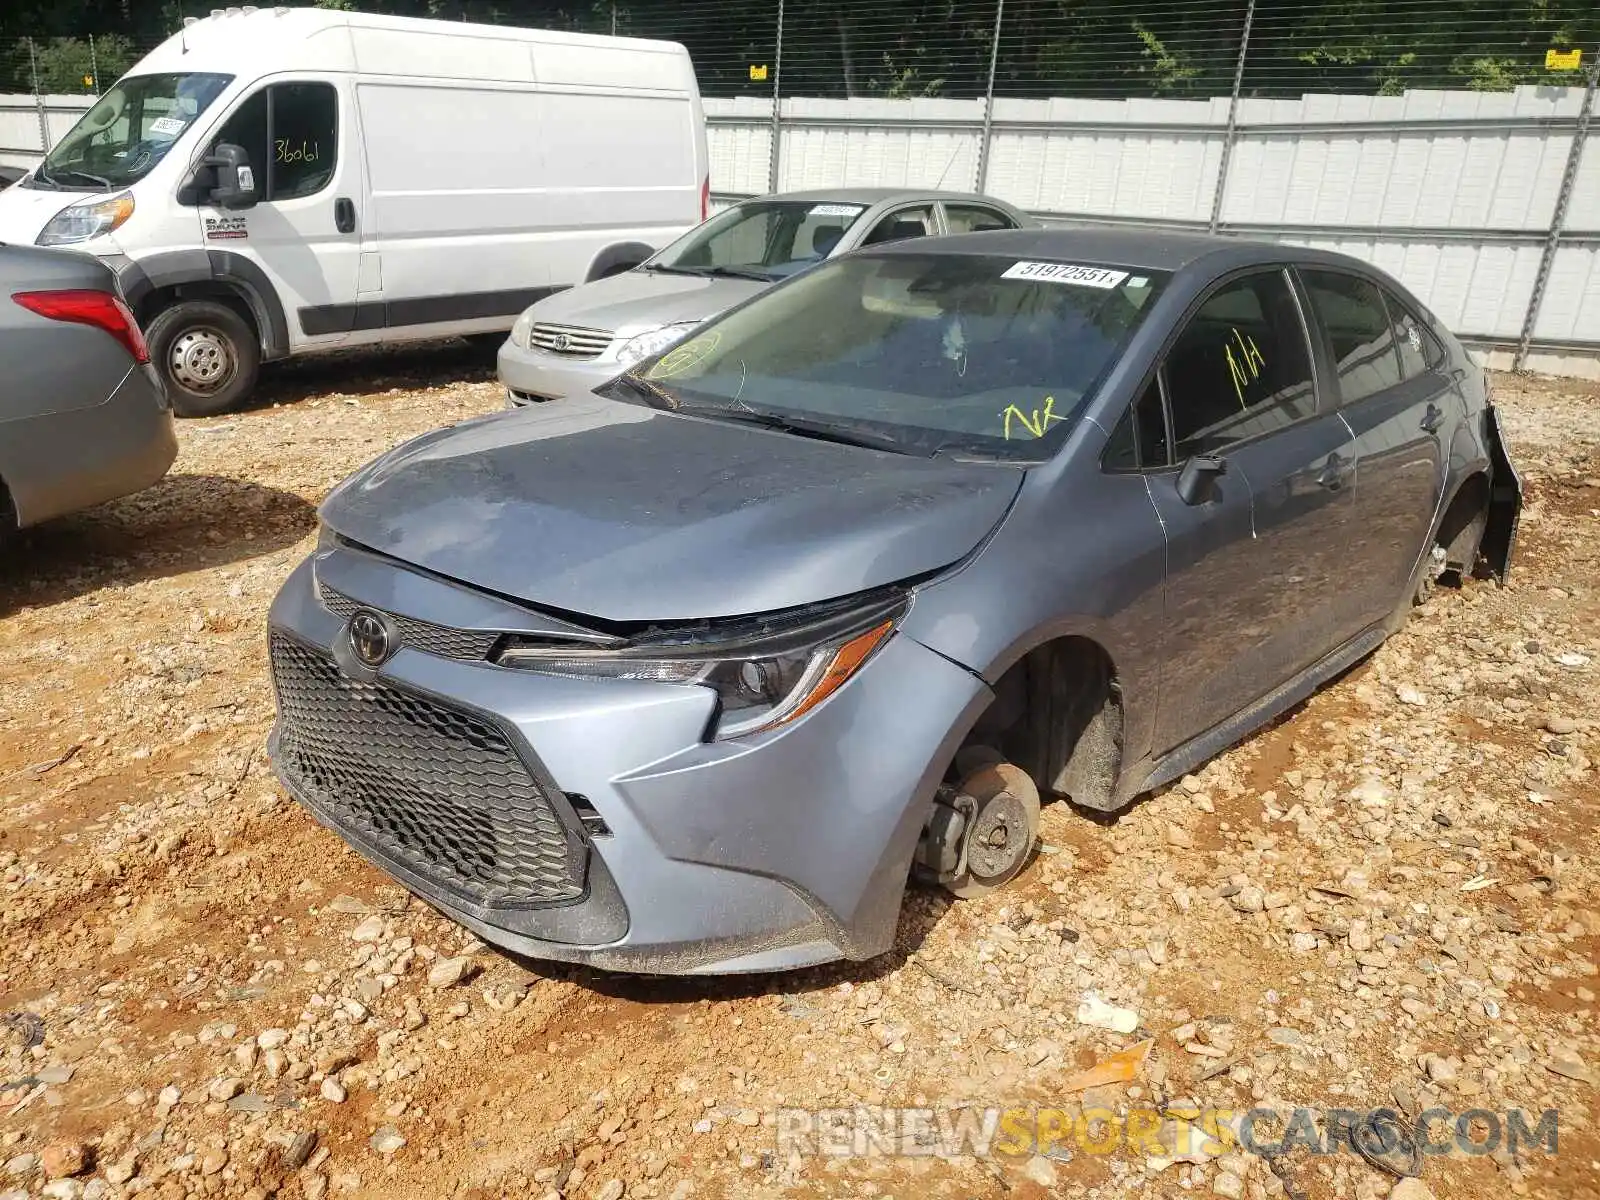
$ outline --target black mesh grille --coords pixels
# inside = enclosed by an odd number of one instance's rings
[[[269,648],[279,707],[279,765],[311,804],[348,837],[439,886],[486,905],[544,903],[574,899],[582,893],[582,852],[501,730],[478,717],[384,683],[367,683],[345,677],[330,658],[274,633]]]
[[[470,660],[482,660],[488,657],[497,639],[498,634],[454,629],[394,613],[385,613],[404,645],[441,657]],[[329,611],[346,620],[364,605],[331,588],[319,585],[320,599]]]

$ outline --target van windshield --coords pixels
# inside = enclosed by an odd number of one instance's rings
[[[786,200],[754,200],[724,210],[661,251],[645,265],[645,270],[769,280],[781,279],[827,257],[868,206],[864,204],[799,202]]]
[[[231,75],[202,73],[169,73],[125,77],[109,89],[50,152],[35,173],[32,186],[62,190],[101,191],[124,187],[146,176],[233,79]]]

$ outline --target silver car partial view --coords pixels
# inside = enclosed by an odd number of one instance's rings
[[[1508,572],[1522,497],[1481,368],[1401,284],[1357,260],[1311,248],[1152,232],[1059,230],[902,241],[819,265],[748,301],[592,393],[479,419],[417,438],[372,463],[328,496],[319,548],[288,578],[269,614],[269,652],[279,711],[269,750],[280,778],[310,811],[405,885],[489,941],[529,955],[639,972],[759,972],[888,952],[910,876],[969,897],[1003,886],[1030,865],[1043,799],[1111,813],[1200,765],[1375,650],[1434,586]]]
[[[138,327],[119,294],[111,270],[93,258],[69,252],[0,244],[0,473],[0,541],[19,528],[141,490],[163,478],[178,452],[172,413]]]
[[[498,367],[509,407],[590,391],[640,360],[660,353],[689,334],[695,326],[805,268],[860,247],[934,235],[1036,227],[1036,221],[1001,201],[975,194],[871,188],[850,188],[766,196],[741,202],[712,217],[638,267],[552,296],[525,309],[499,352]]]

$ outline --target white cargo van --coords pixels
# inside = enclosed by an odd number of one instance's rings
[[[703,116],[690,57],[676,44],[318,10],[245,8],[192,20],[114,85],[26,178],[0,193],[0,241],[80,248],[114,264],[181,414],[221,412],[249,394],[260,361],[368,343],[504,332],[523,308],[554,291],[633,267],[705,215],[709,184]]]

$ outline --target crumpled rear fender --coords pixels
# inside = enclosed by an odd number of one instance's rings
[[[1495,407],[1491,404],[1484,409],[1484,437],[1490,461],[1490,497],[1488,519],[1480,546],[1481,556],[1489,571],[1502,586],[1507,581],[1513,557],[1523,497],[1522,482],[1507,452]]]

